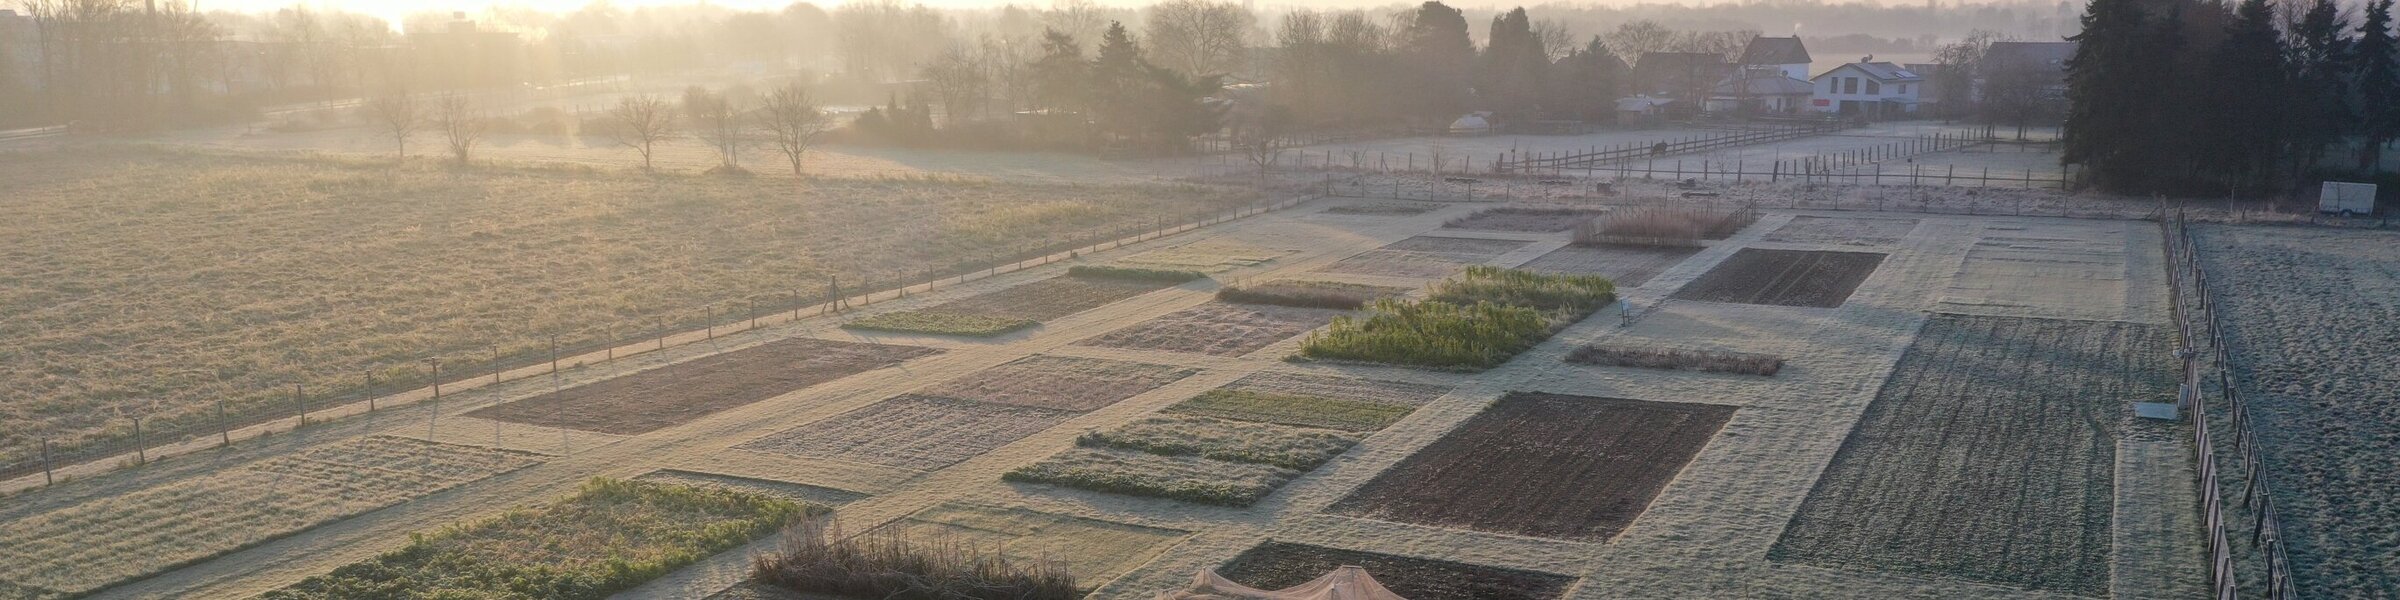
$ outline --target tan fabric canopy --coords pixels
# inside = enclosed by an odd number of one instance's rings
[[[1190,587],[1183,590],[1158,593],[1155,600],[1407,600],[1380,585],[1361,567],[1343,566],[1312,581],[1286,589],[1271,591],[1259,590],[1231,581],[1210,570],[1197,572]]]

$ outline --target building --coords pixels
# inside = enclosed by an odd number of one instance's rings
[[[1920,75],[1891,62],[1874,62],[1870,58],[1842,65],[1813,78],[1814,95],[1810,103],[1813,111],[1876,118],[1893,118],[1916,112],[1927,80]]]
[[[1812,60],[1804,45],[1798,37],[1772,37],[1756,36],[1746,46],[1739,63],[1745,67],[1769,67],[1780,71],[1785,78],[1806,81],[1809,77]]]
[[[1709,112],[1734,112],[1746,114],[1790,114],[1805,110],[1815,90],[1811,82],[1789,76],[1778,66],[1745,66],[1738,73],[1719,82],[1712,88],[1704,109]]]

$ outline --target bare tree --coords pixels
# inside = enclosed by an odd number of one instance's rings
[[[1265,179],[1271,168],[1285,151],[1295,144],[1288,135],[1294,119],[1290,109],[1280,105],[1266,105],[1244,109],[1232,119],[1234,124],[1232,143],[1245,159],[1258,168],[1261,181]]]
[[[390,136],[396,143],[398,157],[404,159],[407,142],[425,123],[424,115],[413,98],[404,90],[395,89],[368,99],[362,105],[366,118],[383,133]]]
[[[749,141],[748,125],[733,94],[722,92],[712,92],[700,86],[691,86],[685,91],[682,109],[692,126],[694,135],[707,143],[720,154],[721,163],[711,172],[740,173],[739,152]]]
[[[796,83],[768,92],[761,100],[761,107],[755,114],[760,126],[769,132],[777,147],[789,160],[794,176],[803,175],[803,157],[818,136],[831,129],[833,121],[816,104],[806,89]]]
[[[1245,37],[1254,23],[1254,16],[1237,4],[1204,0],[1172,0],[1151,7],[1146,23],[1146,39],[1152,62],[1188,75],[1229,74],[1241,66],[1246,48]]]
[[[453,93],[442,96],[436,101],[428,121],[443,136],[454,159],[461,165],[468,163],[471,150],[488,130],[489,121],[465,95]]]
[[[615,143],[637,150],[642,156],[643,170],[652,170],[654,145],[672,136],[675,120],[674,108],[664,99],[655,95],[644,94],[621,98],[618,104],[607,112],[612,125],[606,133]]]
[[[1555,19],[1544,18],[1534,21],[1531,25],[1532,32],[1540,43],[1547,58],[1553,62],[1564,58],[1577,49],[1577,43],[1565,23]]]
[[[920,75],[943,105],[944,116],[947,124],[963,122],[988,100],[989,81],[986,72],[977,55],[970,53],[965,47],[953,46],[921,68]]]

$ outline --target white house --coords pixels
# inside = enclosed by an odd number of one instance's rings
[[[1745,68],[1760,67],[1769,67],[1781,72],[1784,77],[1806,81],[1812,60],[1804,45],[1798,37],[1773,37],[1755,36],[1746,46],[1739,63]]]
[[[1815,93],[1810,103],[1813,111],[1864,116],[1870,118],[1886,118],[1916,112],[1926,81],[1921,75],[1890,62],[1873,62],[1869,59],[1842,65],[1813,78]]]

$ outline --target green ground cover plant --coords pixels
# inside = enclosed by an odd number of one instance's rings
[[[1243,422],[1193,416],[1167,416],[1144,419],[1113,430],[1086,433],[1078,439],[1078,445],[1122,448],[1173,456],[1193,456],[1226,461],[1272,465],[1303,471],[1315,468],[1356,444],[1359,436],[1342,432],[1260,423]]]
[[[596,478],[586,482],[577,494],[544,506],[514,510],[498,516],[414,536],[410,544],[364,562],[351,564],[261,596],[266,599],[462,598],[597,599],[630,588],[691,563],[802,521],[824,509],[752,493],[647,482]]]
[[[1331,325],[1312,334],[1303,342],[1300,358],[1344,360],[1447,369],[1478,370],[1497,366],[1614,300],[1613,284],[1598,276],[1552,275],[1483,266],[1469,268],[1461,277],[1435,285],[1427,301],[1380,300],[1364,317],[1337,317]]]

